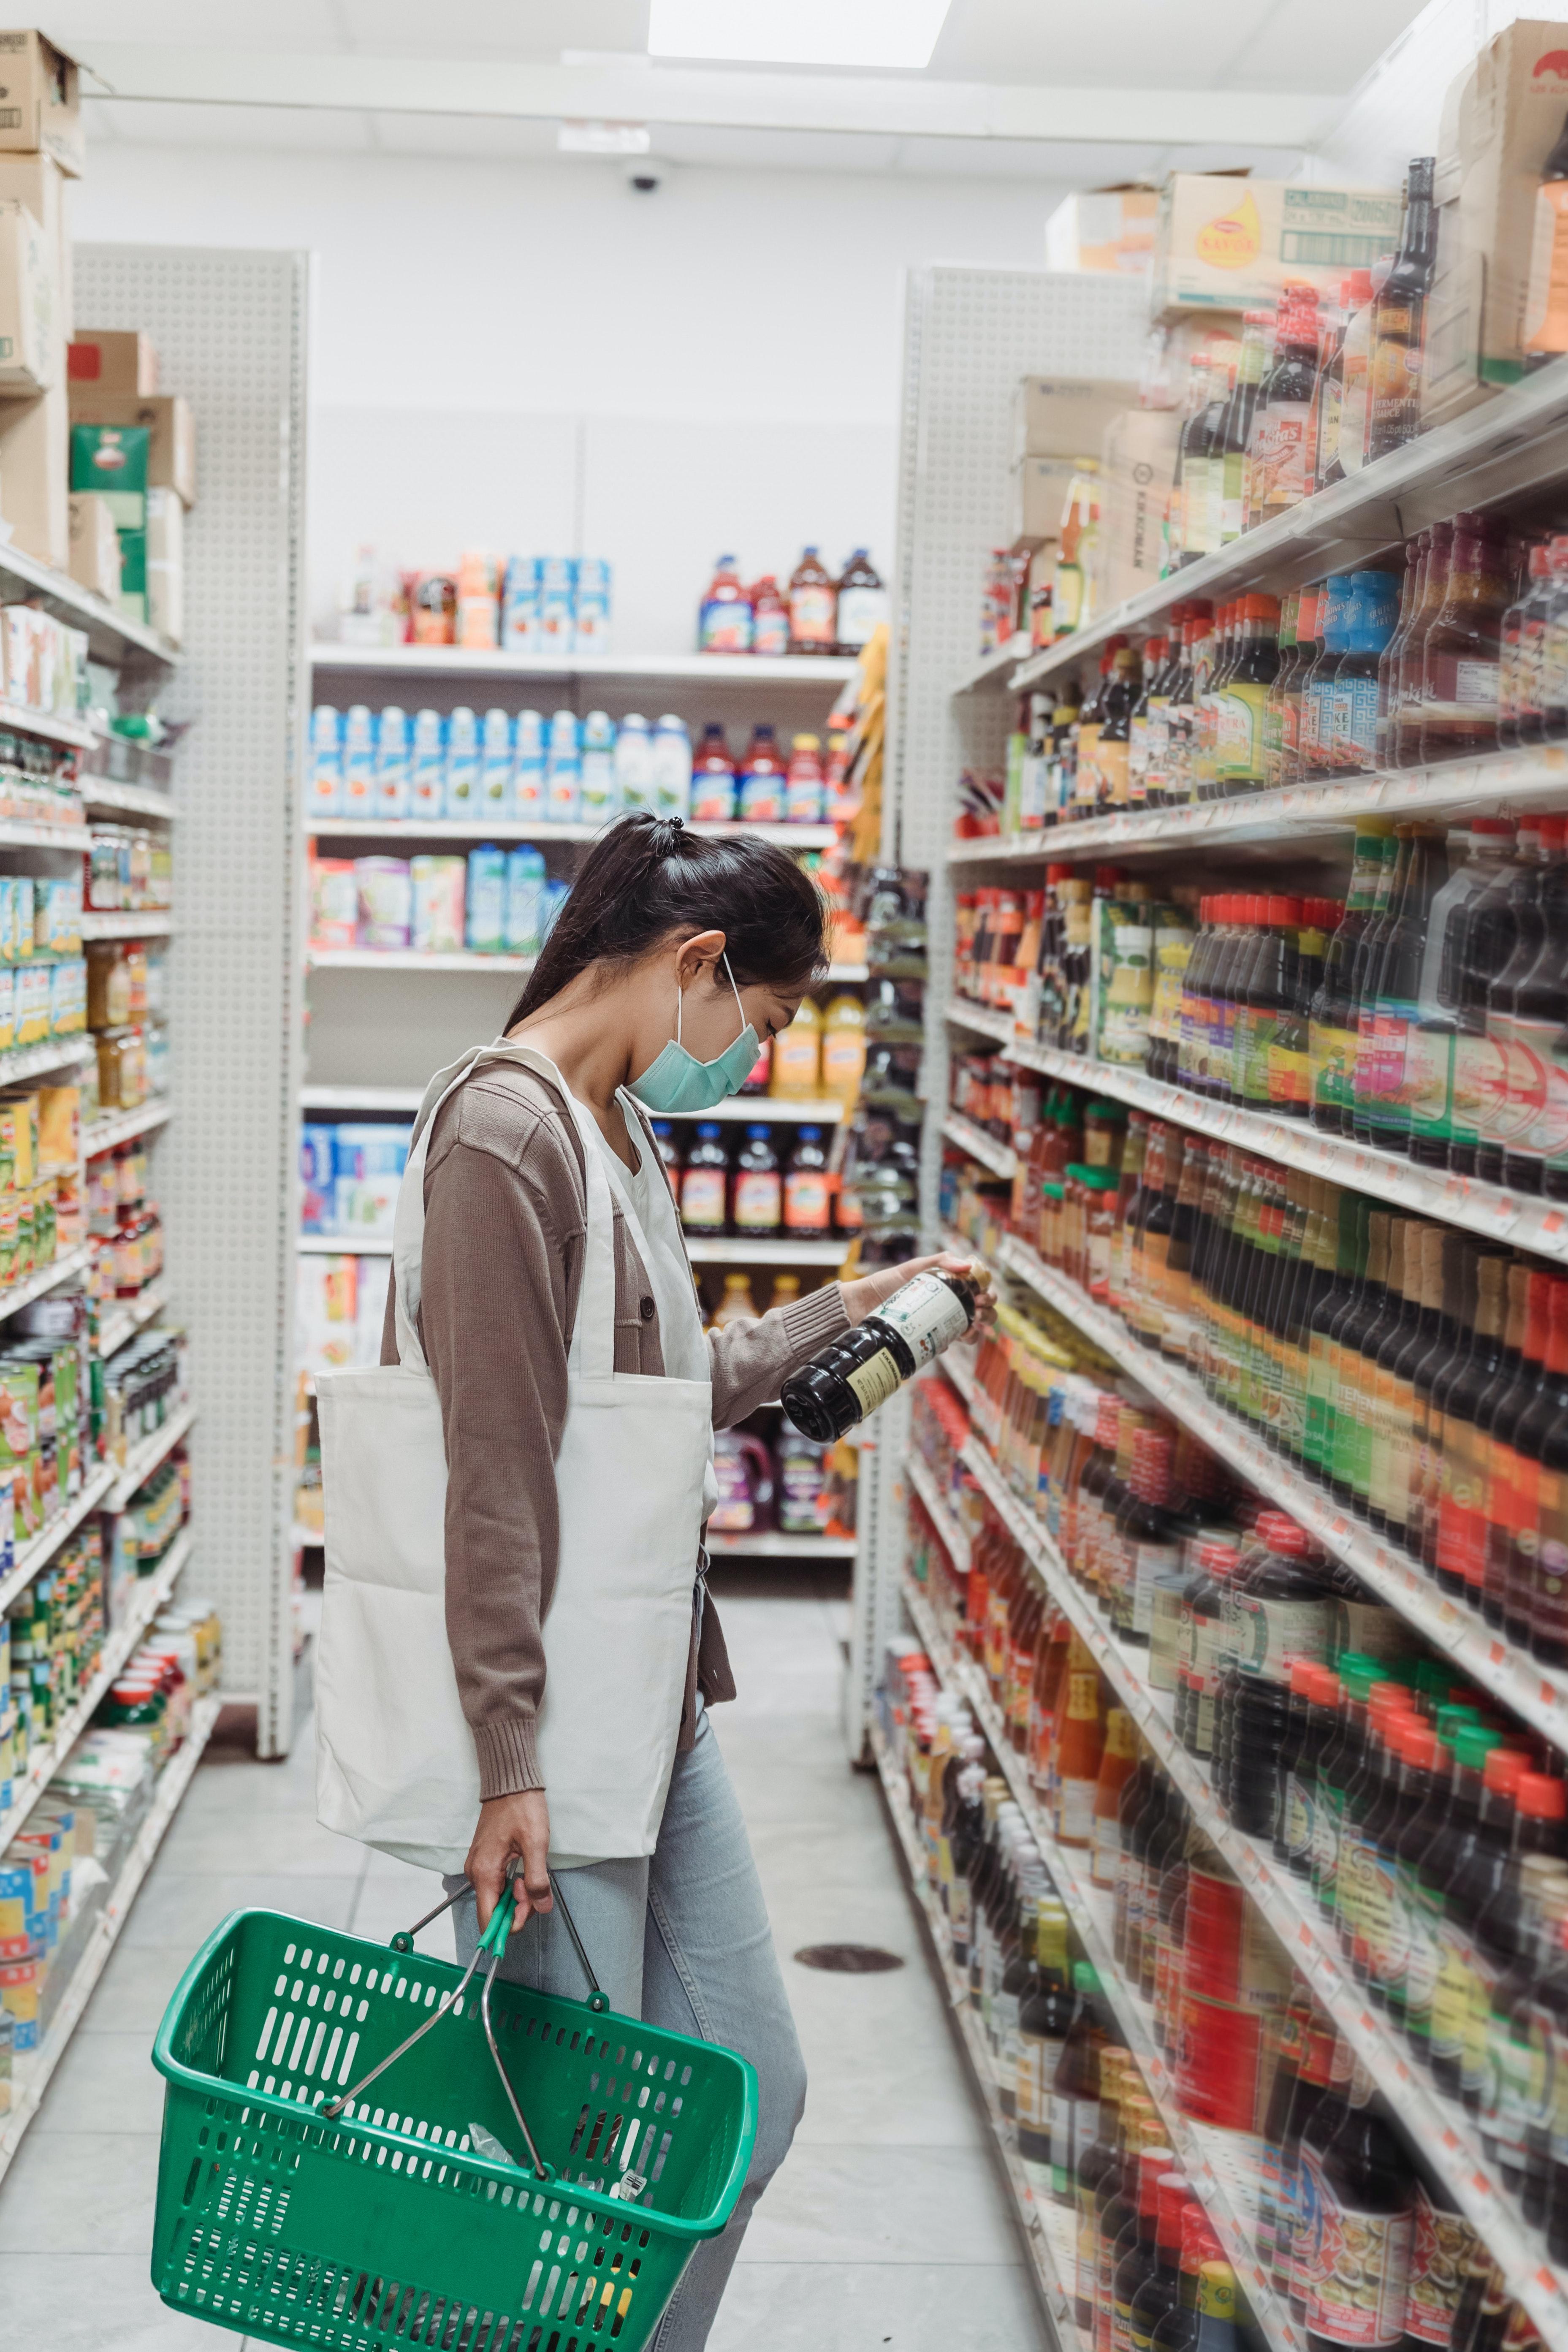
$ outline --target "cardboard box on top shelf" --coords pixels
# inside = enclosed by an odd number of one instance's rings
[[[159,367],[157,351],[150,336],[135,331],[77,329],[72,338],[68,356],[68,376],[72,386],[91,387],[97,394],[141,399],[158,394]]]
[[[71,493],[69,499],[69,574],[77,583],[112,604],[119,594],[120,556],[115,521],[107,499],[95,493]]]
[[[1076,192],[1065,198],[1046,221],[1046,267],[1052,271],[1146,274],[1151,266],[1160,193],[1152,184],[1126,183],[1092,190]]]
[[[22,551],[58,570],[67,571],[69,562],[68,465],[69,422],[65,384],[60,382],[47,392],[26,399],[0,401],[0,516],[13,526],[14,542]]]
[[[1010,470],[1008,528],[1010,547],[1018,553],[1035,549],[1059,538],[1063,510],[1075,469],[1075,458],[1027,457],[1017,461]],[[1091,444],[1083,454],[1092,455],[1096,445]]]
[[[147,492],[146,570],[146,614],[149,625],[175,646],[183,644],[184,591],[184,504],[173,488],[150,486]]]
[[[1157,583],[1162,575],[1166,509],[1173,483],[1183,418],[1176,411],[1131,408],[1120,412],[1106,431],[1101,468],[1100,608],[1106,610]]]
[[[57,285],[51,252],[42,226],[23,205],[0,197],[0,397],[10,398],[43,392],[59,381]]]
[[[1352,268],[1371,268],[1382,255],[1397,250],[1403,199],[1399,189],[1330,187],[1221,174],[1172,174],[1162,191],[1152,263],[1151,308],[1153,318],[1191,310],[1237,310],[1274,305],[1286,280],[1304,281],[1331,293]]]
[[[1424,428],[1447,421],[1520,379],[1528,365],[1525,318],[1539,189],[1543,167],[1568,116],[1568,23],[1519,19],[1495,37],[1446,93],[1441,118],[1435,185],[1438,226],[1436,272],[1428,302],[1422,414]]]
[[[48,154],[0,152],[0,198],[22,203],[44,226],[54,258],[58,293],[57,325],[62,349],[58,374],[66,374],[66,357],[74,315],[74,265],[68,219],[70,183],[58,163]]]
[[[145,427],[90,425],[73,420],[69,433],[69,486],[72,491],[92,491],[105,498],[120,530],[145,530],[149,435]]]
[[[1099,450],[1110,415],[1136,398],[1136,386],[1110,379],[1027,376],[1016,386],[1013,400],[1012,463],[1032,457],[1069,459]]]
[[[195,434],[193,414],[187,402],[178,394],[142,396],[102,394],[96,386],[74,382],[68,385],[71,423],[142,427],[148,432],[147,488],[174,489],[187,509],[195,503]]]
[[[70,176],[80,176],[85,169],[86,144],[79,104],[79,76],[76,62],[37,30],[0,31],[0,150],[47,154]]]

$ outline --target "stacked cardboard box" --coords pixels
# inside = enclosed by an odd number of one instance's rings
[[[159,358],[149,336],[130,331],[84,330],[75,334],[68,353],[72,575],[112,598],[125,615],[144,622],[176,646],[183,640],[184,515],[195,498],[195,427],[189,405],[181,396],[159,392]],[[116,534],[116,552],[110,554],[109,530]],[[107,588],[105,574],[112,567],[115,583]]]
[[[76,64],[37,31],[0,31],[0,514],[11,526],[15,543],[27,554],[63,570],[68,565],[68,422],[65,352],[72,303],[70,241],[67,218],[67,183],[83,173],[85,155]]]

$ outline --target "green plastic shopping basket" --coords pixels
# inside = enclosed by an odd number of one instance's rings
[[[213,1934],[184,1974],[157,2035],[153,2060],[166,2082],[153,2262],[153,2284],[169,2305],[264,2342],[320,2347],[436,2347],[441,2352],[637,2352],[648,2344],[697,2243],[725,2227],[745,2179],[756,2130],[756,2074],[730,2050],[614,2014],[595,1983],[587,2003],[542,1995],[493,1975],[511,1916],[509,1889],[467,1971],[414,1952],[406,1932],[386,1948],[268,1911],[237,1912]]]

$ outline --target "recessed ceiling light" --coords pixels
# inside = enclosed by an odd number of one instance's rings
[[[650,133],[647,124],[624,121],[565,120],[558,129],[558,152],[607,155],[647,154],[650,148]]]
[[[648,50],[651,57],[749,63],[919,68],[928,65],[952,0],[650,0]]]

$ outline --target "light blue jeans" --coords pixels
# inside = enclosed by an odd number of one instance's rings
[[[701,1707],[692,1750],[678,1755],[654,1855],[582,1865],[562,1874],[565,1900],[612,2009],[658,2026],[722,2043],[749,2058],[759,2078],[759,2128],[749,2175],[731,2221],[719,2236],[702,2242],[684,2273],[655,2338],[652,2352],[701,2352],[755,2205],[787,2152],[805,2105],[805,2069],[743,1821],[706,1708]],[[552,1995],[580,1998],[589,1990],[564,1924],[553,1914],[531,1916],[511,1939],[499,1974]],[[466,1967],[479,1937],[471,1891],[454,1905],[458,1959]],[[467,1882],[447,1878],[448,1895]]]

